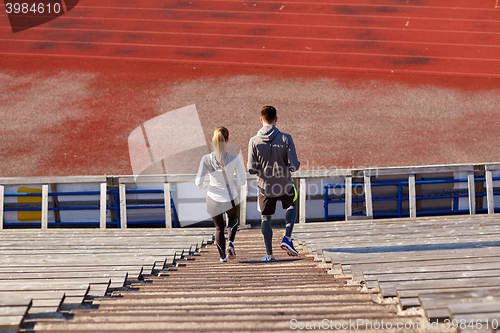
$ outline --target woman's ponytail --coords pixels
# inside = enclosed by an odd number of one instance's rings
[[[224,127],[220,126],[215,129],[213,133],[212,141],[213,145],[215,158],[221,168],[225,169],[224,159],[226,151],[226,142],[229,137],[229,131]]]

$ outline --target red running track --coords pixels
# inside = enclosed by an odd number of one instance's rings
[[[284,68],[419,74],[450,75],[500,78],[500,7],[497,0],[480,1],[458,0],[349,0],[327,0],[320,2],[290,1],[285,2],[267,1],[246,2],[225,0],[169,1],[151,0],[110,1],[82,0],[70,13],[39,27],[13,34],[6,15],[0,15],[0,56],[38,56],[86,59],[119,60]]]
[[[207,143],[214,127],[224,125],[231,129],[231,140],[242,148],[245,157],[248,139],[259,130],[258,111],[265,102],[276,106],[281,114],[279,129],[292,134],[304,169],[496,162],[500,160],[500,78],[500,9],[497,0],[468,1],[418,0],[363,0],[307,2],[238,1],[80,0],[79,4],[67,14],[44,25],[14,34],[0,4],[0,158],[0,176],[51,176],[131,173],[127,139],[131,132],[143,123],[165,112],[196,103]]]

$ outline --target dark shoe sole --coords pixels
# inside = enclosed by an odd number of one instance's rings
[[[228,259],[234,259],[236,257],[236,253],[235,253],[234,249],[233,249],[229,247],[228,246],[227,251],[228,255],[227,256]]]
[[[298,252],[293,251],[290,247],[285,244],[281,244],[281,248],[286,251],[287,251],[288,255],[293,256],[298,256]]]

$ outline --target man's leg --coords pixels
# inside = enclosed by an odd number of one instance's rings
[[[261,231],[263,236],[267,254],[263,259],[265,261],[274,260],[273,252],[272,247],[272,241],[273,233],[271,225],[272,214],[273,215],[275,211],[277,198],[273,198],[265,197],[263,194],[259,193],[258,198],[258,206],[262,216]]]
[[[294,248],[293,243],[291,239],[291,236],[297,215],[297,210],[298,212],[296,201],[296,197],[293,197],[292,200],[291,205],[287,208],[285,216],[286,224],[286,228],[285,235],[281,243],[280,247],[286,251],[289,255],[294,256],[298,255],[298,251]],[[285,197],[284,200],[292,199],[290,198]],[[285,200],[285,206],[287,204]]]
[[[272,229],[271,224],[272,215],[262,215],[261,231],[263,236],[267,254],[268,256],[272,256],[273,255],[272,246],[272,241],[273,233]]]
[[[290,238],[293,230],[294,225],[297,215],[298,211],[297,206],[298,205],[294,204],[288,208],[285,215],[286,227],[285,236],[289,238]]]

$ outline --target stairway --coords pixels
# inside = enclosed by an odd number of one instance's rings
[[[330,270],[331,266],[319,261],[314,261],[312,256],[301,252],[298,257],[290,257],[278,247],[283,234],[282,230],[274,230],[275,262],[260,262],[265,250],[260,230],[243,230],[238,233],[235,242],[237,258],[226,263],[219,263],[216,244],[208,245],[195,254],[178,261],[175,266],[158,271],[158,275],[147,276],[144,280],[131,283],[125,288],[113,291],[109,296],[92,299],[86,308],[63,309],[63,314],[56,318],[38,318],[31,328],[24,328],[25,332],[221,332],[260,332],[269,331],[282,332],[310,328],[323,329],[328,328],[361,329],[390,331],[391,326],[395,331],[398,324],[412,327],[425,321],[419,314],[398,314],[396,303],[383,301],[379,294],[368,291],[350,279],[336,277]]]

